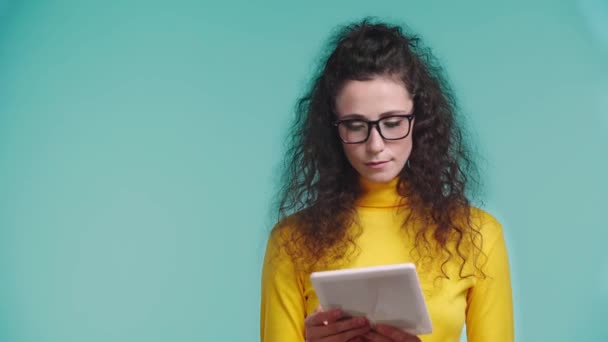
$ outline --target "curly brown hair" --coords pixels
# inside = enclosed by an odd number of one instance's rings
[[[291,129],[286,162],[278,202],[279,223],[274,230],[288,226],[292,228],[284,244],[292,258],[309,271],[321,264],[327,265],[341,259],[356,247],[354,235],[348,233],[348,229],[356,220],[355,201],[361,193],[358,175],[346,158],[336,130],[332,123],[335,119],[335,99],[345,83],[350,80],[367,80],[382,76],[398,77],[413,96],[416,120],[413,129],[413,148],[407,166],[399,174],[398,193],[407,199],[410,213],[404,223],[416,221],[415,251],[420,258],[433,255],[429,238],[443,251],[441,270],[445,277],[444,267],[449,260],[456,258],[460,261],[460,276],[463,277],[464,266],[469,257],[477,258],[481,251],[481,234],[470,222],[470,184],[478,184],[477,171],[466,144],[462,129],[457,122],[457,107],[454,95],[437,60],[417,35],[405,32],[403,28],[367,19],[341,28],[330,42],[329,54],[322,62],[309,90],[297,103],[295,121]],[[456,249],[447,248],[450,241],[455,243]]]

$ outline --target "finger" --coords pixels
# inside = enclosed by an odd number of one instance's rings
[[[390,326],[382,324],[377,324],[375,329],[378,333],[387,337],[392,341],[405,342],[416,342],[421,340],[417,336],[409,334],[400,329]]]
[[[392,342],[390,339],[376,332],[372,331],[371,331],[362,336],[367,340],[365,341],[376,342]]]
[[[338,309],[335,309],[327,311],[316,312],[306,318],[305,322],[305,326],[309,327],[318,326],[323,326],[336,321],[342,317],[342,312]]]
[[[363,336],[361,335],[356,337],[355,337],[348,340],[346,341],[349,342],[365,342],[365,340]]]
[[[329,336],[325,338],[320,339],[319,342],[333,342],[356,341],[363,341],[362,336],[371,330],[370,325],[359,328],[353,329],[337,334]]]
[[[366,318],[362,317],[355,317],[329,324],[326,326],[324,331],[329,335],[333,335],[348,331],[354,329],[370,327],[369,323]]]
[[[363,334],[371,329],[367,319],[360,317],[351,318],[331,323],[326,326],[318,326],[308,327],[306,330],[306,335],[308,339],[323,338],[332,338],[327,341],[346,341],[350,338]]]

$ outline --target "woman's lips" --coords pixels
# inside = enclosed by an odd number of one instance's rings
[[[365,163],[365,165],[371,168],[376,169],[384,167],[388,162],[389,161],[381,161],[379,162],[371,162]]]

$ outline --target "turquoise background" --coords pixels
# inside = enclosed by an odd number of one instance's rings
[[[182,0],[170,1],[0,0],[0,341],[23,342],[76,341],[258,341],[259,274],[266,236],[274,217],[270,207],[293,105],[303,90],[325,39],[334,26],[369,15],[405,23],[421,34],[447,68],[482,158],[485,208],[497,216],[504,225],[512,262],[517,341],[608,341],[608,256],[607,250],[608,134],[608,4],[607,0],[551,1],[316,1],[251,3],[244,1],[207,2]]]

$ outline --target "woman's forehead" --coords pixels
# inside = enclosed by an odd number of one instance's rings
[[[355,80],[347,81],[342,88],[336,99],[336,112],[341,116],[352,114],[358,114],[373,119],[383,113],[394,111],[401,111],[406,112],[410,111],[413,105],[413,101],[411,96],[403,83],[390,78],[378,77],[370,80],[360,81]]]

